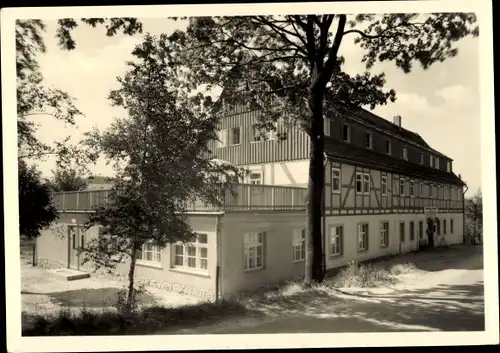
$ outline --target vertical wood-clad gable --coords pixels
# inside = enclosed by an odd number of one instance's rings
[[[273,140],[261,141],[257,142],[253,141],[253,126],[257,119],[260,113],[259,111],[247,111],[226,116],[221,119],[220,129],[225,129],[230,137],[232,127],[241,127],[240,136],[241,141],[239,145],[231,146],[229,137],[227,146],[217,148],[214,140],[209,143],[209,148],[215,158],[221,159],[237,165],[253,164],[294,160],[309,159],[310,144],[308,136],[298,127],[286,127],[287,139],[282,141]]]

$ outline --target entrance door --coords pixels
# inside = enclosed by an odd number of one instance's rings
[[[79,270],[81,264],[80,260],[80,256],[78,256],[78,249],[84,245],[85,239],[85,231],[83,227],[79,226],[70,225],[68,228],[68,268],[76,269]]]

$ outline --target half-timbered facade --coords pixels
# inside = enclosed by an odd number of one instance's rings
[[[235,185],[236,196],[230,193],[222,195],[222,208],[213,208],[198,200],[188,205],[188,220],[192,228],[200,236],[191,244],[170,244],[162,250],[151,244],[145,244],[137,261],[137,281],[152,285],[197,294],[210,298],[226,297],[255,286],[303,275],[305,259],[305,211],[310,147],[308,136],[298,128],[288,128],[286,141],[278,141],[272,132],[263,134],[254,128],[258,112],[237,107],[226,112],[220,123],[217,141],[209,142],[213,157],[250,170],[244,183]],[[402,128],[400,116],[391,122],[360,109],[342,109],[337,116],[325,118],[325,177],[323,219],[323,243],[324,264],[327,269],[342,266],[353,260],[359,261],[416,250],[425,242],[432,245],[461,243],[463,238],[463,181],[452,172],[452,159],[433,149],[417,134]],[[89,239],[99,236],[100,226],[85,230],[81,227],[95,207],[106,204],[108,190],[95,190],[54,194],[55,203],[61,214],[60,219],[37,240],[37,255],[40,265],[66,267],[78,270],[85,269],[76,250]],[[126,278],[128,265],[124,263],[116,267],[115,276]]]

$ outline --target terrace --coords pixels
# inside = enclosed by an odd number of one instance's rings
[[[220,208],[210,205],[206,205],[202,200],[198,200],[188,203],[187,208],[188,212],[199,212],[222,211],[228,212],[268,210],[294,211],[301,210],[305,210],[307,192],[307,188],[301,187],[247,184],[235,184],[233,187],[234,195],[228,190],[223,193],[222,198],[222,207]],[[82,191],[62,192],[53,193],[53,200],[56,207],[60,212],[89,212],[99,207],[108,205],[112,201],[109,197],[110,190],[86,190]]]

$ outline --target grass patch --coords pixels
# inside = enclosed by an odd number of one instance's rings
[[[23,336],[53,336],[76,335],[120,335],[143,334],[153,334],[160,331],[164,333],[171,329],[177,329],[184,326],[191,326],[195,324],[214,323],[230,317],[250,314],[248,309],[240,303],[235,301],[223,301],[215,303],[207,302],[195,305],[188,305],[180,307],[163,307],[155,306],[140,310],[134,314],[126,315],[113,310],[99,312],[94,310],[84,309],[76,313],[65,309],[53,315],[29,315],[23,312]]]
[[[397,283],[398,281],[391,272],[381,267],[370,264],[363,264],[352,260],[345,268],[341,269],[339,273],[334,277],[326,281],[325,285],[337,288],[365,288],[376,287],[384,285],[389,285]]]

